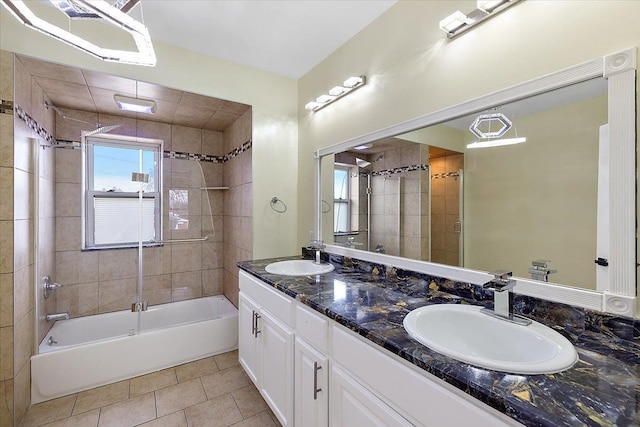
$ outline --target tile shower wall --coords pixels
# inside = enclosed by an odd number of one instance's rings
[[[455,225],[460,219],[460,178],[456,176],[457,172],[464,167],[464,158],[461,154],[438,158],[431,160],[431,178],[432,200],[431,212],[432,262],[453,265],[459,265],[460,245],[460,234]]]
[[[0,427],[10,427],[13,423],[14,367],[14,316],[13,259],[13,177],[14,173],[13,122],[13,113],[1,111],[0,116]],[[14,54],[4,51],[0,51],[0,98],[3,102],[7,101],[14,102]]]
[[[387,254],[396,255],[417,259],[428,259],[429,234],[422,231],[428,229],[428,203],[429,197],[428,172],[418,166],[428,164],[428,146],[421,144],[411,144],[369,156],[368,161],[373,162],[373,171],[379,173],[384,171],[389,173],[372,177],[371,216],[371,250],[375,250],[378,244],[384,245]]]
[[[209,235],[207,242],[178,243],[143,249],[143,298],[151,305],[220,294],[223,290],[223,195],[217,190],[202,190],[201,186],[218,187],[223,185],[223,163],[188,160],[176,158],[164,158],[163,165],[164,206],[164,239],[190,239]],[[128,309],[137,296],[138,249],[124,249],[89,251],[81,251],[80,229],[81,225],[81,154],[80,150],[58,149],[56,153],[56,281],[65,285],[58,291],[57,311],[69,311],[72,317]],[[205,154],[220,157],[225,155],[224,136],[218,132],[123,117],[77,111],[64,110],[66,115],[105,125],[118,124],[123,125],[112,133],[164,140],[164,152],[175,153]],[[83,125],[58,117],[56,139],[77,141]],[[169,214],[170,210],[180,210],[181,217],[188,220],[188,226],[177,229],[170,229]],[[188,206],[172,206],[171,191],[187,192]],[[202,172],[204,183],[199,180]]]
[[[223,214],[224,221],[224,294],[234,305],[238,306],[238,271],[237,262],[252,259],[253,235],[253,224],[252,211],[253,207],[252,194],[252,151],[250,144],[252,133],[252,111],[248,110],[224,132],[224,144],[226,153],[231,153],[223,168],[223,185],[230,188],[224,192]]]
[[[51,133],[54,126],[53,115],[44,108],[45,96],[42,90],[26,71],[22,63],[6,51],[0,54],[2,80],[2,99],[14,102],[14,114],[1,113],[2,127],[0,138],[2,142],[1,165],[2,206],[0,210],[2,225],[0,240],[2,248],[0,287],[1,326],[0,335],[0,369],[2,376],[0,418],[2,425],[19,424],[30,404],[30,358],[34,350],[36,309],[38,319],[42,319],[48,307],[52,307],[52,301],[44,302],[39,288],[35,286],[36,276],[53,265],[54,254],[51,245],[41,245],[38,250],[39,266],[34,265],[35,256],[34,251],[36,237],[53,236],[52,211],[45,210],[35,211],[34,188],[36,183],[41,186],[43,192],[52,198],[53,155],[32,142],[29,138],[38,138],[38,134],[22,117],[28,117],[31,122],[36,122],[46,132]],[[36,214],[42,218],[38,236],[35,235]],[[39,335],[47,326],[44,321],[38,320]]]

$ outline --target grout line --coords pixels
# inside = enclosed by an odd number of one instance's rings
[[[156,391],[154,391],[154,402],[155,414],[155,418],[153,419],[158,419],[158,411],[157,398]]]
[[[74,412],[77,402],[79,394],[80,393],[76,393],[74,401],[72,408],[71,413],[68,418],[74,416]]]

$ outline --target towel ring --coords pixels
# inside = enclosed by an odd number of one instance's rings
[[[331,206],[327,201],[323,200],[322,199],[323,206],[325,205],[327,206],[327,210],[322,209],[322,213],[326,213],[330,212],[331,208]]]
[[[270,201],[270,205],[273,210],[279,213],[283,213],[287,211],[287,207],[285,203],[281,200],[274,196]],[[274,206],[278,203],[280,203],[283,205],[283,209],[278,209]]]

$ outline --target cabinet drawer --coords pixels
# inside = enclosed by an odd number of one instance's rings
[[[300,304],[296,304],[296,333],[304,338],[315,346],[319,350],[326,353],[327,352],[328,320],[327,318],[315,313],[309,308]]]
[[[258,279],[249,275],[243,271],[240,271],[239,278],[239,289],[254,300],[259,302],[259,305],[267,310],[273,315],[288,326],[292,328],[294,317],[293,312],[294,304],[293,299],[278,291],[270,288],[269,285],[265,284]]]
[[[385,401],[390,403],[415,424],[427,426],[470,425],[481,427],[522,426],[516,421],[477,400],[430,374],[418,372],[388,355],[341,326],[333,325],[332,336],[333,358]]]

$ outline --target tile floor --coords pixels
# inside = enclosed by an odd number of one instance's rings
[[[201,426],[212,427],[223,426],[246,427],[278,427],[279,423],[239,364],[237,350],[153,373],[34,405],[27,412],[21,427],[45,426],[50,427],[100,427],[104,426],[189,427]]]

